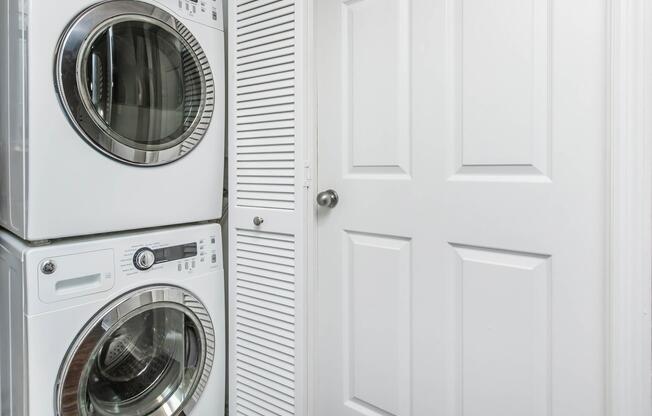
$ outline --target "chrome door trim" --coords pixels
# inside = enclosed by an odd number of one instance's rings
[[[186,317],[191,319],[198,330],[200,351],[197,369],[187,384],[182,383],[177,389],[151,416],[178,416],[189,412],[196,404],[204,391],[212,369],[215,352],[215,337],[213,324],[207,309],[193,294],[179,287],[159,285],[145,287],[128,293],[109,304],[100,311],[84,326],[71,345],[60,367],[55,388],[55,416],[86,416],[79,408],[80,383],[84,380],[83,373],[89,358],[102,344],[105,335],[110,334],[116,325],[119,325],[141,312],[159,307],[170,307],[183,311]]]
[[[75,129],[86,141],[103,154],[127,164],[138,166],[156,166],[170,163],[184,156],[194,149],[204,137],[212,118],[215,102],[215,91],[213,75],[208,60],[199,43],[190,31],[177,18],[158,7],[138,0],[112,0],[91,6],[76,17],[69,25],[61,37],[57,46],[55,68],[55,89],[60,102],[70,122]],[[112,130],[97,114],[91,104],[91,100],[82,81],[85,76],[86,52],[102,31],[112,24],[127,20],[148,22],[156,25],[175,35],[191,53],[199,70],[201,93],[200,107],[195,118],[185,133],[169,147],[155,150],[134,142]]]

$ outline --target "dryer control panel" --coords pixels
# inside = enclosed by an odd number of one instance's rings
[[[222,0],[154,0],[165,5],[181,17],[224,31],[223,17]]]

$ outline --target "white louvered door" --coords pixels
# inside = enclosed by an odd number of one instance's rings
[[[229,409],[231,415],[254,416],[281,416],[302,415],[303,379],[301,356],[302,323],[299,317],[302,268],[302,222],[303,168],[298,160],[302,150],[297,141],[297,99],[298,59],[296,33],[298,7],[293,0],[239,0],[230,2],[229,18],[230,80],[229,188],[230,228],[229,233],[230,253],[230,392]],[[253,224],[256,216],[264,221],[259,225]]]

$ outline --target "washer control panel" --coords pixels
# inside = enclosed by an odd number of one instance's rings
[[[220,242],[217,234],[211,234],[197,240],[180,243],[172,243],[164,241],[146,241],[141,244],[133,245],[123,252],[120,263],[122,274],[129,276],[139,275],[151,271],[173,275],[181,273],[201,273],[215,268],[222,267],[221,261]]]
[[[154,0],[165,5],[182,17],[223,31],[223,19],[222,0]]]
[[[104,304],[118,295],[142,286],[153,285],[184,285],[194,281],[224,277],[224,266],[222,246],[222,228],[216,223],[201,224],[172,227],[165,227],[160,229],[119,233],[57,241],[47,245],[26,247],[21,241],[10,235],[5,238],[8,243],[22,250],[25,283],[28,290],[24,299],[27,314],[32,315],[50,312],[96,301]]]

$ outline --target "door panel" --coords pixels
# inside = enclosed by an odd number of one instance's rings
[[[230,275],[229,280],[230,332],[229,410],[232,415],[277,415],[288,416],[305,414],[305,345],[303,311],[305,240],[303,231],[305,181],[303,133],[306,128],[303,124],[304,50],[300,35],[303,31],[306,2],[291,0],[235,0],[229,2],[230,97],[229,168]]]
[[[462,406],[466,414],[514,414],[538,416],[549,415],[550,361],[550,257],[527,253],[509,252],[469,246],[452,246],[459,258],[456,278],[459,282],[457,297],[459,303],[458,340],[461,351]]]
[[[361,1],[344,3],[342,14],[342,42],[343,88],[347,88],[342,98],[344,135],[347,146],[345,150],[346,172],[350,175],[410,175],[409,96],[409,78],[405,76],[409,46],[408,10],[406,1],[380,0],[371,2]],[[369,96],[382,96],[384,102],[369,106]]]
[[[343,246],[345,250],[345,287],[343,291],[345,298],[344,314],[347,326],[345,335],[345,363],[349,376],[344,380],[351,400],[349,406],[365,409],[380,408],[395,414],[399,414],[409,393],[409,337],[410,317],[409,304],[410,282],[410,240],[393,236],[346,232]]]
[[[465,0],[456,6],[460,11],[452,24],[456,75],[460,78],[456,93],[460,95],[461,111],[460,115],[462,162],[462,167],[481,166],[493,167],[504,166],[520,166],[533,168],[545,173],[547,167],[549,111],[548,99],[550,67],[549,46],[549,0],[504,0],[493,2],[478,0]]]
[[[319,190],[336,189],[341,199],[335,209],[320,208],[318,220],[317,367],[316,414],[321,415],[462,415],[467,416],[604,415],[604,326],[607,162],[606,157],[606,3],[584,0],[568,2],[500,0],[492,3],[476,0],[326,0],[317,2],[317,50],[319,126]]]

